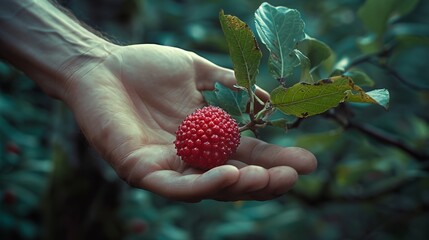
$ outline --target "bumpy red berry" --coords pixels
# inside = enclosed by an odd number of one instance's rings
[[[193,113],[187,116],[176,132],[175,146],[177,151],[177,155],[181,157],[181,159],[192,167],[207,170],[225,163],[232,154],[235,153],[240,141],[240,136],[238,126],[235,120],[226,112],[218,107],[208,106],[197,110]]]

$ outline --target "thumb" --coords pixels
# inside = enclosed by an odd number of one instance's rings
[[[213,90],[216,82],[219,82],[224,85],[232,89],[236,82],[233,70],[219,66],[204,58],[194,53],[190,53],[192,54],[195,73],[195,78],[197,89],[201,91],[204,90]]]

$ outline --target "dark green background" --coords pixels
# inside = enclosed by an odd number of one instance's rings
[[[302,176],[294,189],[287,195],[272,201],[227,203],[208,201],[192,204],[171,201],[142,190],[129,188],[89,147],[78,130],[70,113],[63,104],[46,96],[28,78],[5,62],[0,62],[0,234],[2,239],[250,239],[425,239],[429,234],[429,181],[428,177],[429,155],[429,82],[428,73],[429,1],[422,0],[411,13],[398,19],[391,19],[388,30],[380,43],[386,43],[398,36],[420,36],[418,41],[406,41],[402,51],[397,51],[378,62],[387,65],[402,77],[401,82],[384,68],[365,62],[356,66],[368,74],[375,82],[374,88],[386,88],[392,93],[389,111],[377,106],[342,105],[334,111],[335,115],[351,121],[353,125],[344,128],[329,116],[323,115],[305,119],[298,128],[286,132],[269,127],[260,132],[260,138],[284,146],[298,145],[310,149],[318,158],[319,168],[313,174]],[[205,1],[187,0],[93,0],[63,0],[62,4],[71,10],[81,20],[119,44],[157,43],[191,50],[222,66],[231,67],[227,46],[218,19],[220,9],[247,22],[254,30],[253,13],[263,1],[237,0],[211,0]],[[267,1],[273,5],[280,5],[298,9],[306,23],[306,33],[327,43],[335,53],[337,61],[345,58],[354,59],[367,53],[358,46],[370,35],[357,16],[357,11],[364,1],[352,0],[306,1],[291,0],[287,1]],[[271,91],[278,83],[269,76],[266,65],[262,65],[256,81],[262,87]],[[264,64],[268,53],[264,49]]]

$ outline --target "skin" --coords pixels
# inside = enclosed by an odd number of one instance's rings
[[[224,201],[247,200],[269,200],[285,194],[298,179],[298,174],[306,174],[315,170],[317,163],[314,155],[305,149],[294,147],[283,148],[254,138],[243,137],[237,152],[226,165],[220,166],[205,172],[191,168],[184,164],[176,154],[173,142],[177,127],[186,116],[206,104],[200,91],[214,89],[214,83],[218,81],[231,88],[236,82],[232,71],[218,66],[192,52],[177,48],[165,46],[146,44],[123,46],[113,44],[93,34],[47,1],[11,1],[0,2],[1,15],[0,26],[5,30],[0,35],[1,56],[25,72],[49,95],[66,103],[74,114],[76,120],[88,141],[115,170],[119,176],[134,187],[141,188],[171,199],[194,202],[206,199],[214,199]],[[265,101],[270,97],[267,93],[258,88],[257,95]]]

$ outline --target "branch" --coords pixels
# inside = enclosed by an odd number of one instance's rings
[[[391,44],[374,53],[367,54],[357,57],[348,64],[343,70],[346,71],[355,66],[365,63],[369,63],[384,70],[403,84],[408,87],[414,90],[423,90],[428,91],[429,87],[417,85],[409,81],[400,75],[397,71],[387,64],[385,58],[389,58],[396,46],[395,44]],[[384,61],[380,60],[384,59]]]
[[[287,124],[286,128],[289,129],[294,129],[299,127],[302,122],[303,122],[304,118],[297,118],[294,122]]]
[[[414,90],[423,90],[428,91],[429,89],[429,87],[423,86],[419,86],[409,81],[404,78],[394,69],[385,63],[383,63],[377,62],[379,63],[373,62],[369,62],[376,66],[383,69],[384,70],[389,74],[395,78],[403,84]]]
[[[348,71],[351,68],[358,65],[363,64],[361,63],[373,62],[373,60],[381,58],[385,58],[389,56],[393,51],[395,47],[394,43],[386,46],[379,51],[373,53],[361,55],[362,56],[357,57],[348,64],[344,69],[344,71]]]
[[[418,151],[407,145],[402,141],[398,138],[390,135],[372,126],[367,124],[363,124],[361,125],[356,123],[350,122],[349,123],[347,127],[353,129],[357,130],[362,133],[374,139],[387,145],[390,145],[400,149],[418,160],[423,161],[429,160],[429,155]]]
[[[334,120],[338,123],[345,129],[353,129],[358,131],[384,144],[388,145],[393,146],[403,151],[416,159],[422,162],[429,160],[429,154],[424,153],[420,152],[406,144],[402,140],[383,131],[373,126],[366,124],[361,124],[355,123],[347,119],[342,118],[335,112],[330,112],[324,115]]]

